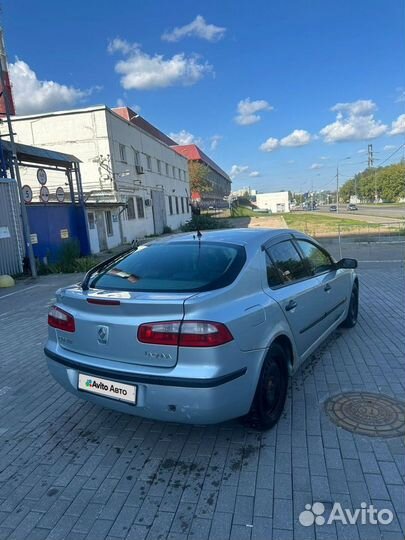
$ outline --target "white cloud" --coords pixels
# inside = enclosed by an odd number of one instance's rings
[[[319,131],[323,137],[325,142],[329,143],[356,140],[367,140],[375,138],[383,134],[387,131],[387,126],[381,123],[381,121],[375,119],[374,114],[376,110],[376,104],[371,100],[357,100],[359,101],[344,103],[338,103],[331,108],[332,111],[337,113],[335,122],[327,125]]]
[[[373,113],[377,108],[375,103],[371,100],[358,100],[354,102],[338,103],[331,107],[331,111],[339,113],[347,112],[348,114],[358,116],[366,116]]]
[[[290,164],[294,164],[295,162],[295,160],[288,160],[288,162],[286,163]]]
[[[260,145],[259,149],[262,151],[267,152],[271,152],[275,150],[279,147],[280,144],[278,139],[277,138],[269,137],[265,142]]]
[[[215,151],[218,146],[220,142],[223,138],[223,136],[219,135],[214,135],[210,137],[210,150]]]
[[[237,176],[247,171],[249,167],[248,166],[238,165],[232,165],[229,175],[231,179],[233,179]]]
[[[305,130],[299,129],[295,129],[293,132],[280,140],[280,145],[290,147],[298,147],[303,146],[307,144],[311,141],[311,136],[309,132]]]
[[[179,144],[180,145],[185,145],[194,144],[201,145],[202,141],[201,138],[195,136],[189,132],[183,129],[179,132],[175,133],[169,133],[169,137]]]
[[[397,147],[394,145],[385,145],[383,149],[385,151],[387,151],[395,149]]]
[[[397,135],[405,133],[405,114],[401,114],[397,119],[392,122],[391,130],[389,132],[390,135]]]
[[[164,56],[159,54],[151,55],[143,52],[138,44],[134,43],[132,44],[118,37],[109,43],[108,50],[110,53],[121,52],[125,57],[125,59],[118,61],[115,66],[115,71],[121,75],[121,84],[124,89],[128,90],[132,89],[145,90],[175,86],[189,86],[194,84],[212,71],[212,66],[205,62],[201,61],[199,57],[195,55],[191,55],[187,56],[183,53],[176,54],[170,58],[164,58]]]
[[[322,156],[321,155],[320,160],[325,160],[323,161],[328,160],[331,158],[328,156]]]
[[[367,150],[365,149],[360,149],[356,152],[359,154],[362,154],[367,153]]]
[[[17,60],[9,65],[10,77],[13,88],[13,95],[17,113],[21,115],[28,114],[33,114],[54,111],[66,107],[71,107],[91,94],[92,90],[81,90],[77,88],[58,83],[51,80],[39,80],[36,74],[25,61]]]
[[[250,97],[245,99],[240,101],[237,106],[237,115],[235,118],[236,123],[240,125],[250,125],[259,122],[262,116],[256,113],[263,111],[270,111],[274,109],[268,102],[264,100],[260,100],[250,101]]]
[[[217,41],[223,38],[226,32],[226,28],[213,25],[214,24],[208,24],[202,16],[198,15],[192,22],[181,27],[177,27],[170,31],[165,32],[161,37],[162,40],[170,42],[176,42],[186,37],[197,37],[212,42]]]
[[[261,175],[259,171],[253,171],[249,173],[249,177],[254,177],[252,178],[260,177]]]
[[[313,163],[309,168],[312,170],[317,170],[322,168],[323,166],[322,164],[318,163]]]

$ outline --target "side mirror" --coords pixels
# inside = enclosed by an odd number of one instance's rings
[[[353,269],[357,268],[358,264],[357,260],[352,258],[344,258],[337,262],[336,266],[339,270],[340,268],[344,269]]]

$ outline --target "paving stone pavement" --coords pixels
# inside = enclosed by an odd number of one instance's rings
[[[376,439],[355,435],[337,428],[326,417],[322,404],[328,396],[350,390],[380,392],[404,400],[405,328],[405,289],[404,268],[399,265],[373,265],[360,267],[361,291],[361,316],[356,329],[338,331],[304,364],[291,381],[286,409],[278,425],[268,433],[259,433],[244,427],[236,421],[208,427],[160,423],[116,413],[79,400],[63,391],[48,374],[42,348],[46,333],[46,314],[56,288],[74,281],[73,276],[50,276],[39,279],[38,284],[24,283],[16,289],[0,292],[0,540],[85,539],[177,540],[232,539],[249,540],[372,539],[401,540],[405,537],[405,442],[401,439]],[[328,511],[336,501],[353,510],[363,502],[391,510],[395,517],[390,525],[300,525],[298,518],[306,504],[322,501]]]

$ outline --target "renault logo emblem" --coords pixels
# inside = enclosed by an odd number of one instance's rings
[[[98,340],[97,338],[98,343],[102,344],[106,344],[108,343],[109,335],[109,328],[108,326],[100,325],[101,326],[97,326],[97,330]]]

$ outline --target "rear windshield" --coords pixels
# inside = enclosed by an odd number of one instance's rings
[[[103,289],[144,291],[151,292],[196,292],[216,289],[224,287],[233,282],[241,270],[246,260],[245,250],[242,246],[200,241],[190,242],[174,242],[142,246],[136,251],[108,267],[92,280],[91,286]]]

